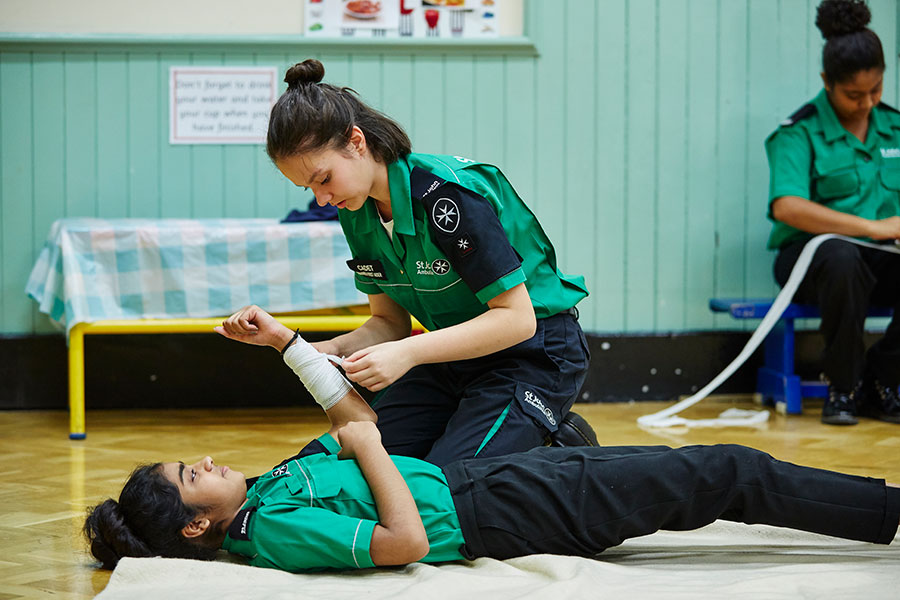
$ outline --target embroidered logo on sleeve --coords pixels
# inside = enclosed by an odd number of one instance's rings
[[[475,252],[476,248],[471,237],[468,233],[463,233],[460,235],[456,236],[454,242],[456,246],[459,256],[464,257]]]
[[[387,279],[382,263],[377,260],[348,260],[347,265],[358,275],[374,279]]]
[[[272,477],[275,478],[283,475],[290,476],[291,474],[288,468],[288,464],[285,464],[272,471]]]
[[[447,234],[453,234],[456,230],[459,224],[460,218],[460,213],[457,204],[451,199],[446,197],[442,197],[435,202],[432,208],[432,221],[438,229]]]

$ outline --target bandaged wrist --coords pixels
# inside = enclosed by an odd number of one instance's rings
[[[329,363],[327,356],[319,352],[304,340],[299,337],[295,343],[288,347],[283,356],[285,362],[299,378],[318,404],[327,411],[352,390],[352,386],[334,365]]]

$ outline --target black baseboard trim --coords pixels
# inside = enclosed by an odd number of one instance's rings
[[[161,334],[157,335],[105,335],[85,336],[86,386],[87,408],[198,408],[313,405],[313,401],[272,349],[238,344],[211,334]],[[593,361],[578,401],[603,402],[671,400],[699,389],[717,375],[740,351],[749,338],[750,332],[692,332],[654,335],[587,334]],[[67,409],[67,351],[61,335],[33,335],[29,336],[0,336],[0,410],[21,409]],[[796,370],[805,378],[816,378],[822,337],[812,330],[796,334]],[[756,371],[763,360],[760,350],[719,389],[716,393],[745,394],[754,392]],[[331,338],[333,333],[309,334],[308,340]],[[880,334],[868,334],[868,343]]]

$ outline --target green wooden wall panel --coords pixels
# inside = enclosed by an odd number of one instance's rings
[[[97,148],[98,144],[97,129],[97,64],[95,55],[78,52],[73,52],[65,54],[64,61],[65,124],[66,124],[64,141],[66,156],[65,182],[66,194],[66,216],[79,217],[99,216],[97,210],[98,183],[97,178]]]
[[[259,144],[224,145],[223,152],[224,176],[223,186],[224,216],[230,218],[252,218],[258,215],[258,209],[256,195],[256,181],[258,177],[256,155],[264,151]],[[251,66],[255,63],[253,55],[248,53],[234,53],[228,55],[227,62],[229,66]]]
[[[37,254],[51,227],[53,221],[65,212],[65,188],[64,184],[65,158],[63,141],[64,135],[64,99],[62,91],[64,70],[62,53],[32,54],[32,87],[33,91],[32,108],[32,128],[33,154],[35,162],[33,182],[33,227],[31,233],[33,244],[32,261],[36,260]],[[34,330],[39,333],[47,333],[57,329],[46,316],[39,312],[36,303],[30,303],[32,307]]]
[[[254,146],[251,160],[256,172],[254,195],[256,211],[255,216],[262,218],[283,218],[292,208],[306,209],[310,194],[299,189],[286,180],[267,156],[264,145]],[[255,56],[255,65],[260,66],[275,66],[278,74],[278,82],[282,80],[288,67],[294,64],[295,57],[277,53],[260,53]],[[281,83],[278,91],[286,90],[286,84]]]
[[[718,130],[720,104],[718,95],[717,74],[720,68],[719,37],[720,10],[718,3],[704,3],[692,1],[688,8],[688,62],[686,66],[686,120],[689,124],[686,143],[686,169],[685,184],[687,192],[685,211],[685,275],[684,288],[685,328],[689,330],[709,327],[711,317],[706,303],[715,289],[716,217],[718,175],[716,158],[720,150]]]
[[[447,83],[443,67],[443,58],[439,56],[414,57],[412,68],[412,80],[414,84],[414,97],[411,127],[413,133],[411,138],[414,151],[425,152],[436,152],[446,147],[444,137],[444,107],[453,100],[448,94]]]
[[[596,107],[595,140],[588,150],[595,158],[592,168],[594,173],[596,209],[593,222],[584,223],[593,230],[588,234],[591,244],[585,243],[585,250],[593,249],[595,260],[592,270],[584,273],[591,293],[592,310],[584,321],[593,323],[595,328],[605,331],[622,331],[625,326],[625,248],[626,244],[625,173],[625,148],[627,97],[625,83],[626,71],[626,6],[622,3],[611,3],[596,12],[595,24],[597,31],[595,47],[597,74],[594,86]]]
[[[598,91],[593,84],[587,85],[582,83],[592,82],[597,71],[596,36],[596,14],[601,8],[593,3],[583,3],[578,9],[567,11],[565,26],[565,89],[572,90],[564,96],[563,103],[566,120],[564,135],[566,148],[593,148],[597,120],[596,97]],[[592,152],[570,153],[560,174],[561,179],[559,188],[564,199],[562,236],[553,240],[557,251],[567,258],[562,268],[573,273],[585,273],[590,272],[596,259],[594,253],[588,250],[592,244],[585,244],[590,232],[582,223],[594,223],[597,204],[594,200],[595,180],[593,176],[595,157]],[[591,313],[596,299],[590,297],[584,303],[584,311]]]
[[[688,25],[687,0],[667,0],[659,4],[657,60],[659,67],[659,82],[655,98],[658,127],[658,138],[655,147],[657,166],[656,172],[657,199],[655,212],[658,216],[656,258],[656,294],[654,330],[679,330],[685,327],[685,242],[686,172],[687,168],[685,147],[688,127],[686,101]]]
[[[190,145],[191,159],[191,169],[189,176],[191,195],[190,218],[212,218],[224,215],[225,203],[225,181],[227,176],[224,161],[226,146],[209,144]],[[191,55],[190,64],[196,66],[223,66],[225,62],[225,53],[198,52]]]
[[[626,154],[626,252],[625,291],[627,300],[625,312],[625,325],[628,330],[653,330],[655,318],[657,230],[658,226],[656,177],[658,116],[656,109],[658,66],[658,13],[656,0],[636,0],[628,4],[626,16],[627,53],[626,58],[628,67],[625,83],[627,93],[625,150]]]
[[[743,237],[745,213],[744,209],[747,179],[745,153],[748,146],[747,129],[748,105],[747,101],[748,37],[748,1],[724,0],[720,3],[718,120],[717,185],[715,232],[716,245],[714,295],[739,297],[744,294],[745,246]],[[728,317],[716,316],[720,324],[727,324]]]
[[[758,240],[766,239],[771,226],[764,217],[767,205],[768,177],[754,177],[753,173],[768,173],[768,163],[761,140],[766,139],[774,125],[785,118],[778,109],[779,98],[783,93],[778,86],[778,78],[773,76],[772,65],[791,59],[780,52],[778,29],[768,25],[779,20],[779,6],[774,3],[749,2],[747,92],[748,114],[746,120],[744,197],[742,201],[744,228],[742,236],[744,263],[744,278],[742,294],[774,295],[778,289],[773,280],[771,268],[772,257],[766,252],[760,250]]]
[[[869,0],[872,16],[872,23],[877,24],[876,29],[883,46],[886,63],[896,65],[898,58],[898,49],[900,45],[897,34],[898,4],[898,0]],[[897,69],[887,68],[884,79],[884,90],[895,90],[897,85]]]
[[[129,53],[127,61],[128,142],[127,146],[128,166],[128,191],[122,201],[128,203],[128,216],[135,218],[158,218],[161,212],[161,148],[168,143],[168,120],[161,122],[161,104],[168,108],[167,96],[168,84],[162,87],[158,76],[159,54],[147,52]]]
[[[476,103],[473,116],[474,130],[474,141],[473,158],[482,161],[497,165],[505,165],[505,107],[502,101],[505,97],[504,58],[492,57],[474,57],[474,86],[481,101]],[[430,145],[426,147],[437,148]]]
[[[564,210],[568,200],[563,194],[566,150],[565,143],[565,118],[563,101],[566,94],[565,67],[565,48],[562,42],[565,38],[565,14],[551,1],[530,4],[530,18],[527,22],[529,35],[540,50],[541,57],[536,66],[536,119],[535,123],[537,144],[535,171],[536,175],[535,196],[530,200],[540,216],[543,227],[551,240],[558,244],[564,240]]]
[[[438,151],[468,157],[475,157],[475,126],[472,116],[485,101],[475,88],[474,63],[468,56],[466,59],[446,60],[444,64],[447,98],[442,104],[441,117],[443,124],[443,134],[444,144]],[[437,147],[429,144],[422,151]]]
[[[384,79],[382,68],[385,56],[376,55],[372,56],[351,56],[350,69],[350,75],[348,81],[349,86],[355,90],[365,102],[379,110],[383,109],[383,90],[386,83]]]
[[[711,316],[705,303],[713,295],[764,295],[776,292],[771,276],[772,254],[764,249],[770,225],[766,217],[768,172],[762,143],[779,122],[820,90],[822,37],[814,25],[816,0],[638,0],[555,2],[526,2],[526,33],[538,54],[467,48],[382,49],[359,45],[232,44],[226,39],[189,45],[120,41],[114,44],[61,41],[51,44],[5,41],[0,52],[0,333],[44,332],[54,328],[23,293],[26,278],[53,220],[61,216],[136,217],[281,217],[291,208],[304,208],[310,197],[287,182],[267,158],[263,146],[169,145],[169,67],[175,65],[274,65],[279,72],[311,55],[324,61],[327,81],[348,86],[406,127],[416,150],[460,155],[498,164],[537,215],[556,246],[562,270],[585,275],[592,295],[582,305],[582,322],[588,330],[615,332],[672,331],[739,327],[728,318]],[[884,45],[887,64],[884,101],[898,103],[898,6],[896,0],[870,0],[875,28]]]
[[[129,216],[128,206],[129,182],[129,140],[132,134],[128,126],[129,118],[127,55],[123,53],[98,53],[96,58],[97,70],[97,82],[96,111],[98,123],[95,135],[97,140],[97,205],[98,215],[111,218],[123,218]]]
[[[504,114],[504,130],[508,133],[504,137],[504,157],[503,171],[518,193],[532,209],[536,211],[534,190],[535,130],[533,125],[536,115],[533,90],[534,86],[534,66],[531,60],[516,58],[507,58],[505,73],[505,96],[502,103]],[[466,126],[468,120],[461,116],[453,122],[453,127],[448,126],[448,133],[456,129],[464,130],[468,136],[472,136],[472,128]],[[468,143],[452,145],[448,142],[448,148],[460,147],[458,154],[465,156],[473,156],[471,137],[468,137]],[[465,102],[466,96],[461,96],[458,101],[462,106],[460,110],[466,110]],[[471,92],[468,97],[471,101],[475,94]],[[466,79],[471,83],[471,76]]]
[[[16,95],[18,102],[3,102],[0,108],[0,154],[4,158],[0,182],[0,198],[2,223],[0,227],[2,260],[2,281],[0,291],[4,303],[0,304],[0,331],[18,332],[31,330],[33,326],[33,312],[31,306],[20,300],[24,293],[24,283],[27,279],[34,258],[33,217],[34,170],[37,165],[34,160],[32,139],[33,99],[33,83],[31,57],[29,53],[11,52],[0,55],[0,88],[5,98]]]
[[[416,91],[413,81],[413,58],[409,56],[393,56],[385,58],[383,65],[384,80],[385,84],[382,91],[383,99],[383,111],[405,128],[410,138],[414,140],[414,132],[411,127]]]
[[[160,198],[159,217],[164,218],[188,218],[192,216],[191,208],[193,195],[192,184],[193,162],[193,146],[169,144],[170,130],[170,68],[189,65],[191,61],[189,54],[175,51],[161,55],[157,75],[158,89],[160,90],[156,124],[157,138],[159,144],[160,166]]]

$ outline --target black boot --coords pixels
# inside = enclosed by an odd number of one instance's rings
[[[574,412],[570,411],[564,418],[560,424],[556,432],[552,433],[550,437],[550,445],[554,447],[568,447],[599,446],[598,440],[594,431],[584,418]]]
[[[854,425],[858,423],[857,414],[857,407],[855,397],[859,388],[849,393],[835,389],[833,386],[829,386],[828,396],[823,407],[821,422],[825,424],[838,425]]]
[[[867,416],[887,422],[900,424],[900,397],[897,387],[883,386],[876,377],[867,378],[864,386],[865,394],[865,402],[862,403],[863,413]]]

